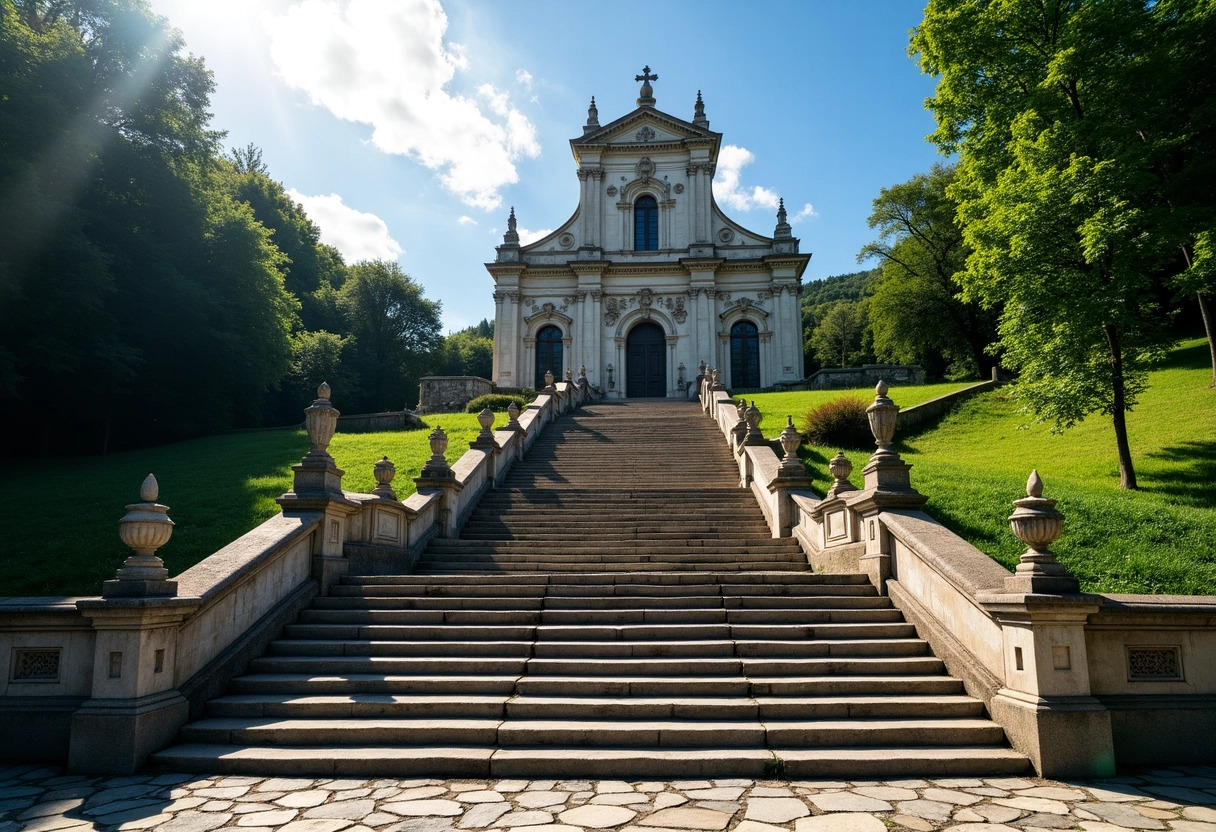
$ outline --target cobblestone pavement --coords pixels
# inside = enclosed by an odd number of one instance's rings
[[[1056,782],[1027,777],[910,779],[865,782],[732,780],[652,782],[549,780],[327,779],[170,774],[152,773],[123,777],[89,777],[66,774],[61,768],[0,767],[0,832],[133,832],[209,832],[220,829],[260,832],[456,832],[463,830],[546,832],[696,830],[700,832],[862,832],[956,830],[963,832],[1068,829],[1096,832],[1167,830],[1174,832],[1216,832],[1216,766],[1177,767],[1091,782]]]

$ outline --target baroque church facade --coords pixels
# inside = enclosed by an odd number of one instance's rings
[[[800,253],[782,202],[771,238],[746,229],[726,216],[714,200],[711,186],[723,134],[711,131],[699,91],[691,122],[658,111],[650,82],[658,79],[647,66],[637,80],[643,82],[635,111],[601,126],[593,97],[583,135],[570,141],[580,185],[580,201],[569,221],[540,240],[520,246],[513,208],[503,243],[487,268],[495,282],[494,380],[497,387],[543,387],[546,370],[558,378],[585,368],[589,380],[611,398],[686,396],[702,361],[720,370],[724,384],[733,389],[761,388],[802,378],[801,277],[811,256]]]

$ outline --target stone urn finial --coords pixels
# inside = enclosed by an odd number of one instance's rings
[[[126,505],[127,512],[119,521],[119,534],[124,544],[133,550],[116,573],[115,579],[103,583],[103,597],[169,596],[176,595],[176,582],[168,580],[168,572],[156,551],[169,541],[175,524],[167,515],[169,507],[158,503],[159,487],[155,476],[150,473],[141,485],[140,494],[142,502]]]
[[[340,412],[330,403],[331,387],[323,381],[317,389],[318,397],[309,407],[305,408],[306,426],[311,445],[310,456],[330,457],[327,450],[335,431]]]
[[[586,381],[587,372],[585,366],[585,364],[581,364],[578,374],[579,381],[580,385]]]
[[[792,422],[792,416],[787,415],[787,424],[779,436],[779,440],[784,452],[778,475],[788,477],[792,476],[804,477],[806,473],[805,467],[799,458],[797,452],[800,446],[802,439],[800,432],[795,427]]]
[[[875,389],[876,394],[874,402],[867,408],[869,422],[878,450],[875,455],[887,456],[892,453],[890,447],[894,434],[897,422],[899,408],[887,395],[889,389],[885,381],[880,380]]]
[[[377,484],[372,492],[383,499],[396,500],[397,496],[391,485],[396,473],[395,466],[386,455],[373,465],[373,474]]]
[[[545,376],[546,390],[552,390],[554,387],[554,376],[551,370],[547,370]]]
[[[420,473],[420,477],[424,479],[448,479],[454,476],[452,470],[446,460],[445,455],[449,442],[446,433],[441,426],[436,428],[429,434],[428,439],[432,455],[426,463]]]
[[[825,499],[844,493],[857,490],[849,479],[853,469],[853,465],[843,451],[839,451],[829,462],[829,471],[834,480],[833,484],[826,495]]]
[[[572,381],[572,372],[569,368],[565,372],[565,381],[569,382]]]
[[[517,403],[512,400],[509,404],[507,409],[508,419],[507,429],[518,431],[522,430],[522,427],[519,423],[518,419],[521,411]]]
[[[746,400],[741,398],[740,400],[734,402],[737,414],[737,421],[731,428],[731,433],[734,438],[734,442],[735,446],[742,444],[747,434],[747,425],[746,416],[747,404]]]
[[[1079,582],[1059,563],[1049,547],[1062,533],[1064,516],[1054,508],[1057,500],[1042,498],[1043,484],[1037,470],[1032,470],[1026,485],[1026,497],[1014,501],[1015,510],[1009,519],[1013,532],[1029,548],[1021,555],[1014,575],[1005,579],[1006,591],[1046,594],[1074,593],[1079,591]]]
[[[745,412],[747,428],[747,432],[744,444],[752,445],[763,444],[766,442],[759,428],[761,422],[763,417],[761,412],[756,406],[753,399]]]
[[[497,444],[494,439],[492,430],[494,419],[494,412],[487,407],[478,414],[477,419],[481,429],[478,435],[474,441],[470,443],[470,448],[485,450],[497,450]]]

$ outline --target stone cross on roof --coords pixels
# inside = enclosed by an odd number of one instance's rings
[[[649,65],[645,66],[641,75],[634,76],[636,81],[642,81],[643,85],[640,91],[640,96],[637,100],[638,106],[652,106],[656,103],[650,82],[658,80],[657,74],[651,74]]]

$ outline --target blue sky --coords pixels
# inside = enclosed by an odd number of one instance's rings
[[[855,254],[872,236],[865,222],[878,190],[929,168],[938,157],[924,138],[934,127],[923,103],[935,85],[906,55],[908,30],[920,21],[921,8],[904,0],[810,0],[761,4],[622,0],[610,4],[541,0],[511,3],[464,0],[151,0],[153,9],[183,31],[189,51],[204,56],[216,79],[213,127],[228,131],[225,146],[259,145],[270,174],[292,192],[349,262],[366,257],[393,257],[443,305],[445,330],[453,330],[493,316],[492,283],[482,264],[492,260],[512,205],[524,235],[555,229],[576,209],[578,182],[567,140],[580,135],[594,94],[603,124],[634,110],[643,64],[660,76],[653,86],[658,109],[691,121],[697,90],[702,91],[711,128],[724,134],[714,192],[725,211],[744,226],[771,235],[777,195],[784,198],[803,251],[814,254],[803,281],[856,270]]]

